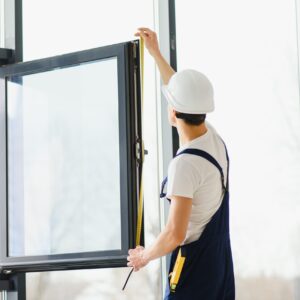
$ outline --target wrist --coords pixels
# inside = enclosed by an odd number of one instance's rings
[[[149,263],[151,260],[150,254],[148,250],[149,249],[145,249],[142,254],[142,259],[143,259],[145,263]]]
[[[156,61],[161,60],[162,56],[162,55],[159,49],[157,50],[152,52],[151,56],[152,54],[152,56]]]

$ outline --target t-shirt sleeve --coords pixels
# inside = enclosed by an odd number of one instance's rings
[[[199,185],[200,180],[199,179],[199,174],[196,168],[192,164],[192,163],[186,160],[182,156],[177,158],[173,159],[170,163],[168,170],[167,194],[167,197],[174,196],[180,196],[189,198],[193,198],[194,194],[196,190]]]

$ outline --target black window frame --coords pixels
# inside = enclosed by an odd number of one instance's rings
[[[170,64],[173,69],[177,72],[177,59],[176,28],[176,5],[175,0],[169,0],[168,2],[169,18],[169,40],[170,60]],[[176,128],[172,126],[172,130],[173,156],[175,157],[177,152],[179,148],[179,136]]]
[[[127,267],[127,249],[136,247],[135,242],[138,198],[141,175],[142,163],[141,159],[143,148],[141,144],[142,138],[141,109],[140,65],[139,50],[139,40],[122,43],[46,58],[4,66],[0,68],[0,191],[0,273],[19,272],[28,272],[62,270],[97,268]],[[11,76],[24,75],[48,71],[60,68],[74,66],[84,63],[105,59],[117,57],[119,101],[119,130],[120,152],[121,204],[121,250],[49,255],[16,257],[8,257],[8,158],[7,139],[8,135],[7,128],[7,78]],[[141,245],[144,245],[144,225],[142,227]]]

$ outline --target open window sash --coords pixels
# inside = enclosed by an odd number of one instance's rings
[[[21,272],[87,268],[124,267],[128,264],[126,259],[129,248],[135,247],[137,209],[141,170],[141,114],[139,44],[138,40],[27,62],[7,65],[0,68],[0,247],[0,272]]]

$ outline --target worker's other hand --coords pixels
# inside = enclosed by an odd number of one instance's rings
[[[159,46],[157,37],[156,33],[148,28],[142,27],[140,28],[138,28],[138,32],[134,34],[136,35],[134,36],[142,37],[144,41],[146,47],[151,55],[154,57],[160,54]]]
[[[145,248],[141,246],[138,246],[134,249],[129,249],[128,253],[129,255],[127,258],[128,261],[127,266],[135,268],[134,269],[134,271],[138,271],[143,267],[147,265],[149,261],[144,257],[145,249]]]

